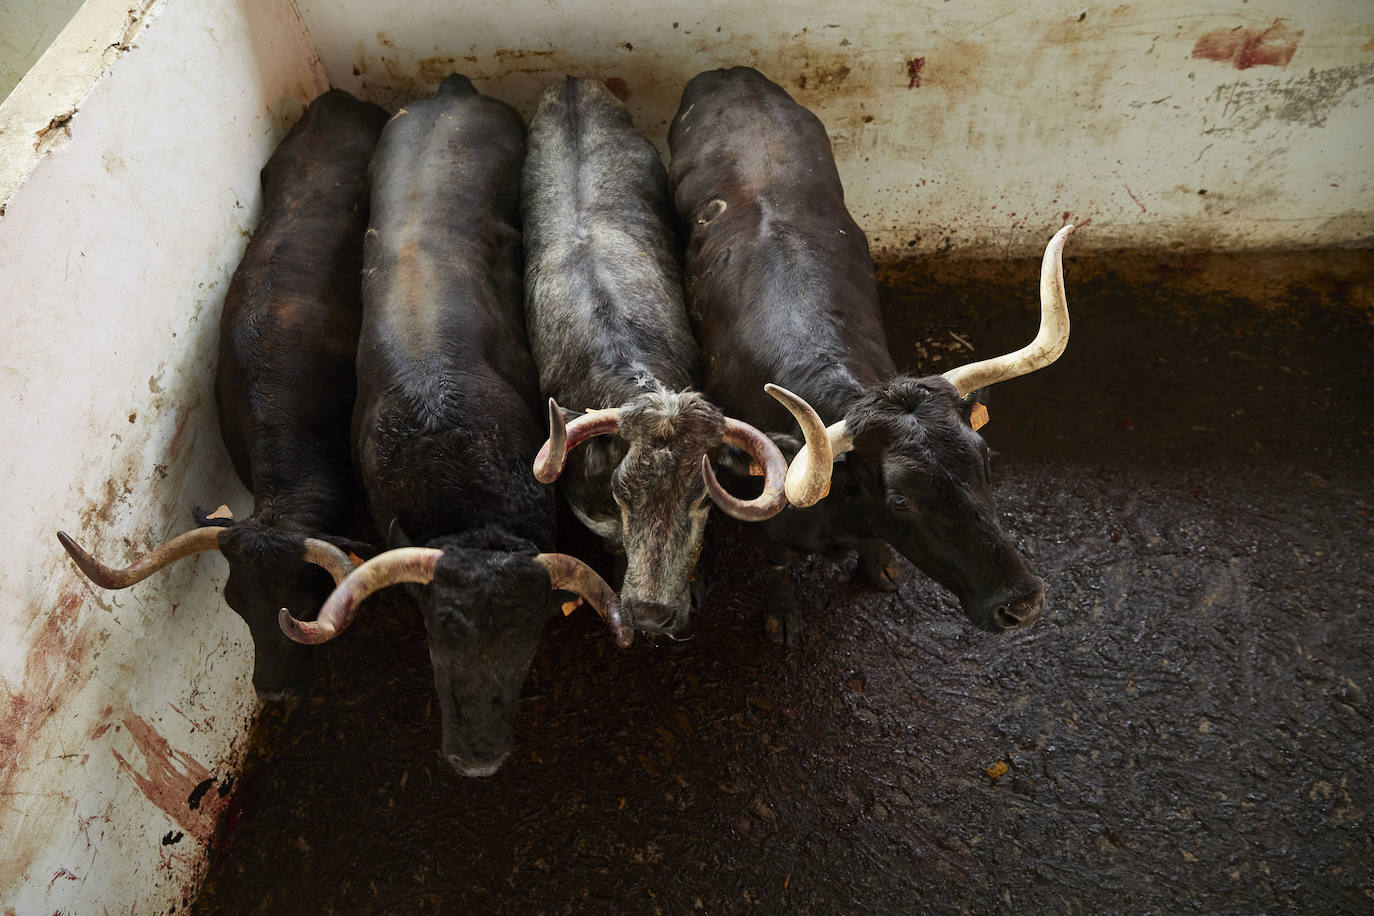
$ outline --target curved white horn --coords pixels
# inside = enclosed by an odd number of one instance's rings
[[[1049,241],[1043,257],[1040,282],[1041,322],[1038,334],[1030,344],[1014,352],[958,367],[943,373],[943,377],[954,385],[962,398],[978,389],[1023,375],[1049,365],[1063,353],[1068,340],[1070,327],[1062,270],[1062,251],[1067,238],[1075,228],[1067,224]]]
[[[834,458],[853,449],[853,442],[845,428],[843,420],[827,428],[808,402],[785,388],[770,383],[765,385],[765,390],[791,412],[801,428],[806,442],[789,465],[785,487],[788,500],[792,505],[803,508],[813,505],[828,493]]]

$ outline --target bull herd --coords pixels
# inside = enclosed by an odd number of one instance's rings
[[[517,696],[547,619],[573,595],[599,610],[622,648],[639,632],[680,637],[697,602],[694,571],[711,505],[765,534],[768,634],[783,643],[796,637],[798,604],[788,566],[800,554],[858,550],[860,579],[892,590],[891,546],[955,595],[974,625],[993,632],[1019,629],[1041,615],[1046,589],[1000,526],[989,492],[988,449],[978,432],[981,390],[1053,362],[1068,340],[1061,257],[1068,225],[1049,242],[1042,265],[1040,333],[1022,350],[926,377],[899,374],[885,345],[867,239],[849,215],[825,128],[815,116],[754,69],[706,71],[688,82],[669,132],[670,169],[602,82],[569,78],[546,91],[527,130],[517,112],[456,75],[393,115],[337,89],[316,98],[263,168],[264,215],[225,296],[216,387],[223,441],[255,504],[245,519],[198,514],[198,525],[121,570],[103,565],[63,532],[58,538],[86,575],[103,588],[126,588],[186,554],[215,548],[229,561],[225,600],[248,624],[255,644],[254,686],[266,699],[299,693],[310,683],[310,647],[339,635],[373,591],[405,582],[423,613],[440,704],[443,754],[465,776],[492,774],[509,752]],[[575,515],[617,555],[618,592],[580,559],[555,551],[555,481]],[[343,538],[363,498],[377,531],[375,545]]]

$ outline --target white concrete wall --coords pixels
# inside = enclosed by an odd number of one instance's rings
[[[231,471],[218,431],[212,380],[221,296],[259,211],[258,170],[305,104],[327,85],[288,0],[152,0],[134,8],[121,0],[91,0],[0,110],[0,287],[6,321],[0,340],[0,425],[7,433],[0,474],[0,691],[0,913],[160,912],[181,904],[204,863],[215,826],[233,799],[227,791],[256,702],[249,682],[253,654],[246,627],[220,599],[227,566],[217,553],[187,560],[131,589],[110,593],[89,585],[63,553],[53,533],[64,528],[99,556],[119,563],[189,526],[191,506],[226,502],[243,515],[252,505]],[[205,780],[212,780],[193,809],[190,797]]]
[[[6,0],[0,7],[0,100],[4,99],[44,51],[82,4],[83,0]]]
[[[880,254],[1032,255],[1066,219],[1078,224],[1071,253],[1127,248],[1207,250],[1374,244],[1374,4],[1366,0],[1164,0],[1130,3],[903,0],[659,0],[469,0],[299,0],[300,9],[333,83],[391,105],[429,91],[438,79],[455,68],[529,115],[539,91],[564,73],[618,78],[639,126],[661,143],[685,82],[702,69],[740,64],[757,66],[821,116],[831,133],[851,209]]]

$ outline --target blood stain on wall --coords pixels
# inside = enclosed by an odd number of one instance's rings
[[[1199,38],[1192,51],[1192,58],[1229,62],[1237,69],[1244,70],[1254,66],[1274,66],[1285,67],[1293,58],[1304,31],[1290,29],[1280,17],[1265,29],[1239,27],[1214,30]]]
[[[227,803],[223,797],[208,791],[216,780],[206,767],[186,753],[172,749],[165,738],[148,723],[133,713],[125,713],[123,724],[145,761],[146,773],[140,772],[117,751],[111,750],[122,771],[129,773],[147,799],[160,809],[189,835],[206,844],[213,838],[220,813]]]

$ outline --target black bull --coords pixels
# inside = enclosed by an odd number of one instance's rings
[[[282,628],[301,642],[322,642],[345,628],[368,593],[394,583],[410,582],[424,618],[441,711],[443,752],[460,773],[477,777],[495,772],[510,749],[516,699],[546,621],[559,607],[557,588],[576,592],[616,619],[616,597],[590,569],[554,549],[553,493],[534,480],[529,469],[543,437],[537,378],[523,327],[517,200],[525,140],[521,119],[511,107],[478,93],[467,78],[454,74],[443,81],[435,95],[401,108],[387,125],[372,160],[372,217],[364,248],[364,318],[357,356],[358,397],[354,417],[356,457],[379,531],[407,545],[387,551],[355,570],[326,602],[314,624],[282,615]]]
[[[216,394],[222,436],[239,477],[255,496],[253,514],[239,522],[200,517],[202,527],[183,534],[121,571],[103,566],[62,532],[58,538],[89,577],[106,589],[128,587],[182,556],[216,547],[230,563],[225,600],[248,624],[255,647],[253,683],[260,696],[271,699],[303,692],[310,680],[309,649],[286,640],[277,624],[283,606],[307,617],[312,615],[331,585],[318,566],[340,580],[353,566],[339,548],[364,551],[363,546],[340,537],[358,502],[350,460],[349,421],[354,397],[353,362],[362,314],[358,277],[368,216],[367,165],[387,117],[383,109],[335,89],[315,99],[262,169],[263,215],[228,288],[221,318]]]
[[[825,129],[816,117],[753,69],[702,72],[687,85],[670,130],[670,181],[688,241],[685,270],[689,314],[704,357],[705,391],[723,410],[781,438],[797,435],[798,427],[783,409],[757,394],[767,382],[777,382],[808,401],[828,426],[831,456],[799,452],[789,472],[788,497],[806,507],[822,497],[834,456],[829,495],[812,508],[790,509],[763,524],[774,545],[779,577],[770,598],[770,625],[781,625],[784,639],[794,632],[795,601],[785,567],[793,551],[812,553],[858,547],[863,577],[888,587],[886,542],[958,597],[967,616],[984,630],[1005,631],[1028,625],[1042,614],[1045,587],[999,524],[989,489],[988,447],[970,423],[974,390],[1047,364],[1060,352],[1069,334],[1058,258],[1068,226],[1052,241],[1042,278],[1042,329],[1034,344],[1014,354],[920,379],[898,373],[885,343],[867,239],[848,213]]]

